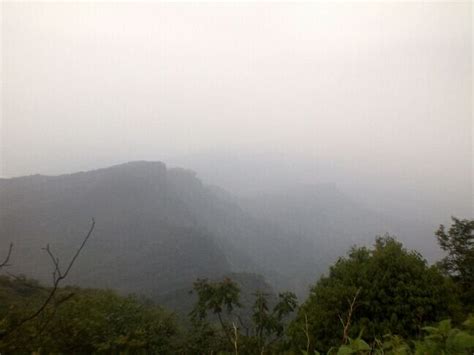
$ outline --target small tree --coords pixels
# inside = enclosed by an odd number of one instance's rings
[[[205,319],[209,311],[216,315],[227,340],[237,354],[237,334],[231,326],[224,321],[223,315],[225,314],[230,315],[235,307],[241,307],[239,300],[240,288],[229,278],[224,278],[224,280],[217,282],[212,282],[206,279],[199,279],[194,283],[193,288],[198,296],[198,300],[194,308],[191,313],[191,319],[196,324]]]
[[[265,352],[266,348],[275,342],[283,336],[285,328],[284,319],[296,309],[297,303],[296,295],[291,292],[285,292],[278,295],[278,301],[271,311],[269,310],[267,295],[261,292],[257,292],[255,302],[253,308],[253,313],[252,317],[255,327],[255,337],[257,338],[257,342],[261,355]]]
[[[223,280],[213,282],[206,280],[197,280],[194,284],[194,290],[197,294],[198,298],[196,305],[190,315],[193,325],[193,337],[208,347],[210,343],[215,346],[208,352],[233,350],[236,354],[240,351],[244,353],[260,353],[273,352],[276,344],[285,334],[285,326],[288,321],[288,316],[295,311],[297,304],[296,296],[291,292],[280,293],[277,300],[269,302],[270,295],[258,291],[254,294],[255,298],[251,312],[251,325],[241,319],[241,314],[234,309],[242,307],[239,300],[240,290],[236,283],[227,277]],[[210,324],[206,320],[209,313],[216,317],[223,332],[224,337],[216,337]],[[224,338],[225,344],[220,342]]]
[[[439,264],[442,269],[453,278],[453,280],[460,286],[462,294],[461,298],[465,306],[471,311],[473,310],[474,298],[474,220],[462,220],[452,217],[453,223],[447,232],[444,224],[440,226],[436,233],[438,242],[441,248],[448,253],[446,257],[442,259]]]
[[[373,248],[353,248],[347,257],[339,259],[331,268],[328,276],[322,277],[312,288],[308,299],[301,307],[296,321],[291,325],[291,334],[298,347],[309,341],[308,349],[328,350],[332,346],[338,346],[342,339],[355,338],[362,330],[364,340],[370,342],[390,333],[410,338],[418,336],[422,331],[423,326],[450,316],[451,310],[457,303],[456,295],[452,291],[452,282],[443,276],[436,267],[429,267],[424,259],[416,252],[408,251],[391,236],[377,238]],[[356,300],[351,308],[350,300],[354,299],[357,294]]]

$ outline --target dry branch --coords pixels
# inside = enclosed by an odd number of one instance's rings
[[[13,243],[10,243],[8,252],[6,257],[2,263],[0,263],[0,269],[4,267],[9,266],[9,264],[8,263],[12,253],[13,247]]]
[[[12,328],[0,334],[0,339],[10,334],[18,329],[26,323],[34,319],[40,315],[46,308],[53,299],[59,287],[60,282],[66,278],[80,253],[86,244],[92,233],[95,227],[95,221],[92,217],[92,222],[88,232],[82,242],[80,246],[70,261],[64,273],[60,271],[59,258],[55,257],[48,244],[44,250],[46,250],[52,261],[54,266],[53,277],[53,285],[46,299],[37,310],[30,315],[22,319]],[[6,260],[8,262],[9,255],[11,254],[12,245],[11,244],[9,254]]]
[[[347,300],[349,305],[349,311],[345,322],[341,316],[339,316],[339,318],[343,326],[343,336],[342,341],[345,345],[348,339],[348,335],[351,323],[352,316],[355,309],[357,307],[356,302],[361,290],[360,286],[356,292],[351,302],[349,299]]]

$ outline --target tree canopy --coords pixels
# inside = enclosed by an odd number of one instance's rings
[[[36,318],[0,341],[0,351],[7,353],[33,353],[40,349],[45,353],[117,353],[125,351],[133,352],[142,351],[161,354],[174,353],[173,340],[178,334],[177,325],[172,315],[159,307],[133,296],[123,297],[112,291],[71,287],[59,288],[54,301]],[[2,307],[0,317],[3,326],[13,324],[36,308],[36,302],[49,293],[48,289],[26,279],[14,279],[4,277],[0,279],[0,304],[10,304],[9,308]]]
[[[453,218],[453,225],[447,230],[442,224],[436,234],[441,247],[448,253],[438,264],[430,266],[418,252],[408,250],[398,241],[389,235],[377,237],[372,247],[352,247],[346,256],[338,259],[331,267],[327,276],[323,276],[311,287],[309,296],[300,307],[293,292],[281,292],[277,294],[259,278],[246,276],[239,281],[238,274],[217,279],[197,279],[193,286],[195,304],[186,321],[166,311],[151,301],[131,295],[122,296],[110,290],[52,286],[48,287],[22,276],[0,276],[0,329],[4,335],[0,340],[0,353],[80,353],[223,354],[227,353],[244,354],[302,353],[307,354],[415,354],[420,355],[471,354],[474,350],[474,316],[465,311],[473,310],[472,284],[473,267],[472,250],[474,221]],[[248,292],[249,285],[241,281],[248,279],[257,287]],[[55,262],[55,275],[63,275]],[[5,265],[9,258],[9,252],[0,264]]]
[[[460,288],[461,294],[461,298],[468,311],[473,312],[472,301],[474,298],[474,220],[460,219],[452,217],[453,224],[447,229],[442,224],[436,232],[436,236],[439,244],[442,249],[447,252],[447,256],[442,259],[439,264],[444,271],[453,278],[453,279]]]
[[[321,278],[311,289],[309,297],[299,310],[297,318],[291,327],[291,334],[298,344],[309,342],[309,348],[326,350],[344,340],[344,325],[350,322],[349,336],[355,339],[361,331],[364,339],[373,339],[390,333],[408,337],[413,337],[419,335],[424,325],[452,315],[458,306],[458,302],[451,292],[449,282],[436,267],[428,265],[419,253],[406,250],[397,240],[390,236],[378,237],[373,248],[353,247],[346,257],[341,258],[330,268],[329,275]]]

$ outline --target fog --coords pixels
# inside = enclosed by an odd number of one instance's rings
[[[333,182],[374,208],[425,217],[448,218],[452,214],[472,217],[472,133],[472,10],[470,2],[442,3],[390,3],[240,4],[22,3],[2,2],[2,56],[1,177],[35,174],[59,174],[102,167],[132,160],[158,160],[196,170],[203,180],[243,195],[298,183]]]

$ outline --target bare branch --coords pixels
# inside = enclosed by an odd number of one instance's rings
[[[236,355],[238,355],[239,351],[238,353],[238,329],[234,322],[232,322],[232,324],[234,332],[233,344],[235,352]]]
[[[75,293],[70,293],[65,296],[54,302],[53,314],[44,321],[40,326],[40,330],[38,334],[38,336],[42,335],[45,330],[46,330],[48,325],[55,315],[59,306],[60,305],[75,296]]]
[[[46,250],[52,261],[54,266],[53,277],[53,286],[50,291],[46,299],[36,311],[30,315],[24,318],[11,329],[1,334],[0,333],[0,338],[4,337],[22,326],[26,323],[34,319],[43,312],[54,297],[58,289],[60,282],[66,278],[74,263],[90,237],[95,227],[95,221],[92,217],[92,222],[90,228],[83,241],[71,260],[65,272],[61,273],[59,266],[59,260],[51,251],[48,244],[44,250]]]
[[[73,265],[75,261],[84,247],[90,237],[91,236],[95,226],[95,220],[93,217],[92,220],[91,226],[88,232],[81,245],[76,252],[76,253],[71,260],[65,272],[61,277],[63,279],[67,276]]]
[[[53,253],[51,252],[49,244],[47,244],[46,248],[41,248],[46,251],[50,257],[55,268],[53,272],[53,284],[55,284],[58,277],[61,277],[61,273],[59,265],[59,258],[55,257]]]
[[[307,342],[306,351],[309,355],[310,341],[310,336],[309,329],[308,320],[306,312],[304,314],[305,320],[305,324],[304,331],[306,338]]]
[[[345,322],[343,319],[339,314],[339,318],[343,327],[343,336],[342,341],[344,345],[347,342],[349,330],[350,328],[352,316],[355,309],[357,307],[356,302],[357,299],[361,290],[361,287],[359,287],[356,292],[351,302],[349,299],[347,300],[349,305],[349,311]]]
[[[4,267],[9,266],[8,262],[11,256],[13,248],[13,243],[10,243],[8,252],[6,257],[2,263],[0,263],[0,269]]]

